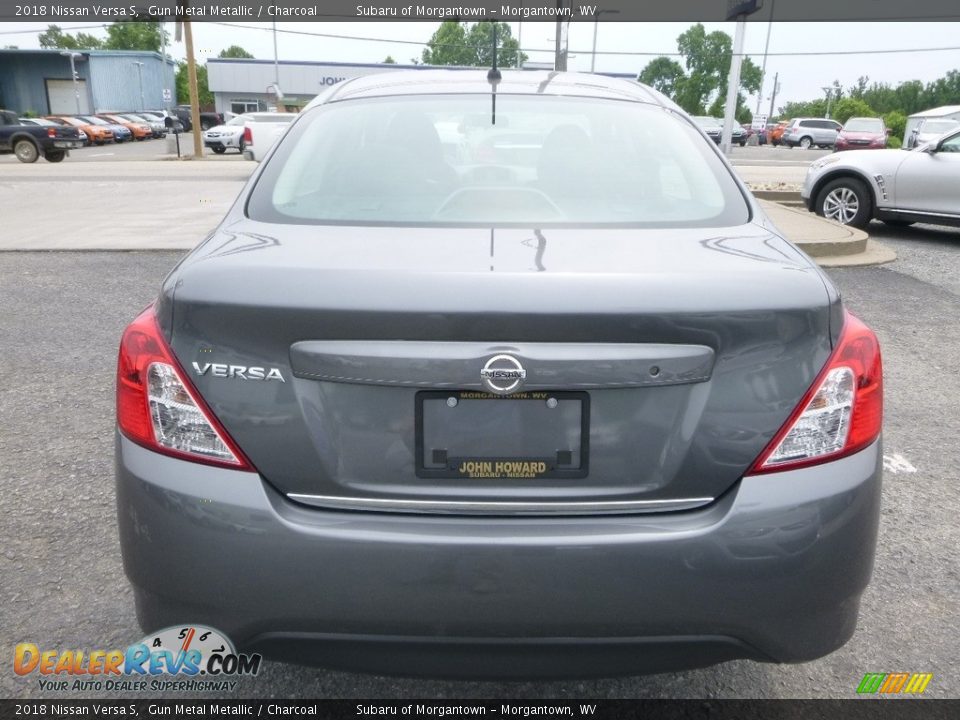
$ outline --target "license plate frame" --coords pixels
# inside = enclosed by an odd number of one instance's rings
[[[551,391],[522,392],[504,396],[476,391],[450,390],[417,391],[415,405],[415,474],[420,479],[500,480],[516,482],[525,480],[566,479],[582,479],[589,474],[590,393],[582,391]],[[443,457],[444,467],[435,467],[438,458],[434,455],[434,467],[427,467],[425,451],[425,402],[441,400],[445,401],[453,396],[460,403],[503,403],[506,408],[511,403],[546,403],[551,397],[560,402],[579,402],[579,445],[575,456],[571,450],[557,450],[554,456],[543,453],[518,456],[496,452],[496,447],[488,454],[458,454],[454,452]],[[568,452],[579,460],[578,465],[564,465],[562,452]],[[510,414],[505,413],[505,421]]]

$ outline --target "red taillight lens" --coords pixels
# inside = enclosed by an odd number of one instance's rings
[[[57,137],[57,132],[55,128],[51,127],[47,129],[47,133],[48,137],[53,138]]]
[[[879,344],[873,331],[849,312],[845,312],[844,325],[839,341],[830,358],[787,421],[750,468],[748,475],[791,469],[836,459],[857,452],[876,440],[882,428],[882,365]]]
[[[243,135],[244,144],[248,146],[252,144],[252,132],[250,126],[245,126],[244,130]]]
[[[151,305],[127,327],[121,340],[117,373],[117,420],[120,431],[128,438],[154,451],[198,462],[235,469],[253,470],[252,465],[236,445],[193,387],[170,350],[156,322]]]

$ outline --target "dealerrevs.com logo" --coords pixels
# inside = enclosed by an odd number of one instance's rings
[[[233,644],[224,634],[212,628],[198,625],[170,627],[145,637],[125,650],[43,650],[35,643],[19,643],[14,650],[14,672],[20,676],[37,675],[40,690],[63,691],[71,690],[90,691],[232,691],[237,685],[236,677],[256,675],[260,670],[261,654],[238,654]]]

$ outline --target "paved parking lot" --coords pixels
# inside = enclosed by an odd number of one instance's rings
[[[960,432],[960,378],[955,361],[960,348],[960,230],[922,226],[894,231],[874,222],[870,232],[896,249],[900,259],[888,266],[830,271],[852,309],[876,329],[884,350],[886,387],[885,472],[882,525],[874,580],[864,598],[858,631],[848,645],[827,658],[796,666],[772,666],[743,661],[691,672],[595,681],[500,683],[446,682],[363,676],[267,662],[261,676],[241,682],[235,697],[526,697],[689,697],[851,697],[864,672],[933,672],[928,697],[960,697],[960,570],[955,555],[960,542],[960,458],[955,450]],[[0,549],[3,596],[0,605],[0,648],[27,641],[54,649],[122,648],[140,637],[119,556],[112,481],[113,392],[116,345],[123,326],[154,297],[159,283],[181,254],[158,252],[0,252],[0,382],[4,388],[0,426],[0,515],[4,518]],[[229,202],[252,163],[223,163],[236,173],[161,169],[197,167],[192,163],[154,163],[152,167],[165,179],[145,180],[137,163],[111,163],[110,173],[93,164],[83,174],[68,164],[25,167],[61,174],[50,182],[102,184],[104,233],[110,220],[125,232],[197,233],[202,220],[174,212],[160,217],[154,188],[184,186],[185,194],[218,191],[219,202]],[[37,229],[37,235],[70,231],[69,216],[18,204],[28,191],[51,194],[38,177],[26,181],[18,164],[0,168],[0,211],[8,234],[11,226]],[[69,697],[39,690],[34,679],[25,680],[0,672],[0,695],[7,697]],[[137,229],[131,215],[116,215],[133,206],[148,225]],[[802,152],[760,148],[755,150],[796,154]]]

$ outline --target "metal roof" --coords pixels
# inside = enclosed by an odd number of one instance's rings
[[[912,114],[908,117],[913,118],[940,117],[958,115],[960,115],[960,105],[954,105],[950,106],[944,106],[923,111]]]

